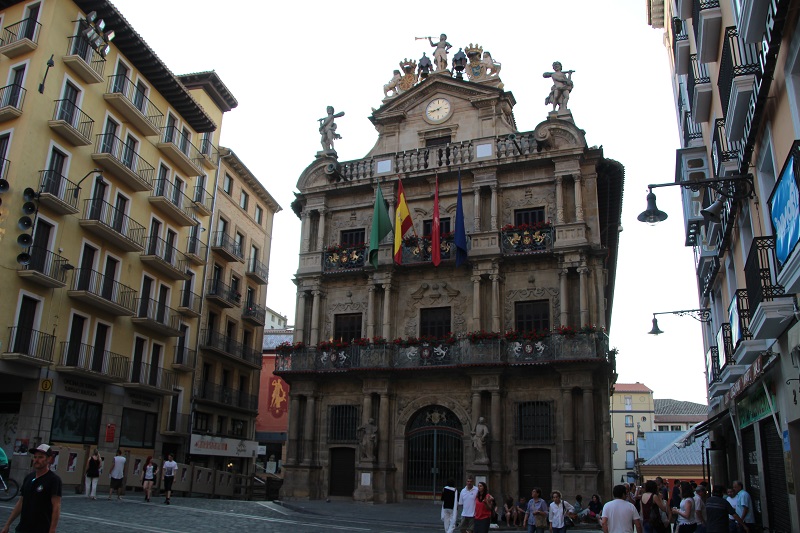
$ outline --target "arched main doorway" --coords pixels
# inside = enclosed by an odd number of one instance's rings
[[[464,451],[463,429],[461,423],[453,412],[443,406],[433,405],[422,409],[413,415],[406,429],[405,498],[424,498],[435,497],[448,478],[453,478],[459,485],[464,475],[463,455]]]

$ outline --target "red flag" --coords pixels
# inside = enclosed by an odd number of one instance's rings
[[[439,202],[438,173],[436,179],[432,228],[431,259],[434,266],[438,267],[441,262],[440,235],[440,223]]]

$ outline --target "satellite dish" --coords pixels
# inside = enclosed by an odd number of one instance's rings
[[[27,266],[31,263],[31,258],[30,254],[29,254],[25,252],[18,254],[18,255],[16,259],[18,264],[19,264],[23,266]]]
[[[30,234],[25,233],[18,236],[17,241],[18,245],[24,248],[27,248],[31,246],[33,240]]]
[[[23,199],[27,202],[31,202],[36,199],[38,195],[37,195],[36,191],[32,188],[29,187],[24,189],[23,194]]]
[[[0,193],[4,193],[8,191],[10,187],[9,183],[8,181],[4,179],[0,179]]]
[[[33,225],[33,222],[31,218],[27,216],[22,216],[18,221],[18,228],[23,231],[27,231],[30,230]]]
[[[27,201],[23,204],[22,208],[22,212],[26,215],[30,215],[36,212],[37,208],[35,204],[31,201]]]

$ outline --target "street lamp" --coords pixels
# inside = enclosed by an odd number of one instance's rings
[[[463,78],[463,72],[466,66],[467,60],[467,56],[460,47],[459,51],[453,56],[452,64],[453,62],[453,68],[456,72],[457,79],[462,80]]]
[[[683,310],[653,313],[652,328],[647,334],[658,335],[664,333],[658,326],[656,315],[671,314],[681,316],[689,316],[702,323],[711,323],[711,313],[709,308],[701,308],[699,309]]]

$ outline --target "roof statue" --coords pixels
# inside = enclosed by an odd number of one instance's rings
[[[438,42],[434,43],[431,36],[425,37],[418,37],[414,40],[421,40],[428,39],[431,47],[437,48],[436,49],[433,54],[435,66],[437,72],[446,71],[448,62],[447,54],[452,45],[447,42],[447,34],[441,34]]]
[[[344,116],[345,112],[334,113],[334,106],[327,106],[327,116],[318,120],[320,124],[319,127],[319,132],[321,136],[320,142],[323,150],[316,155],[320,157],[328,155],[335,157],[337,156],[334,146],[334,140],[343,138],[340,134],[336,133],[337,126],[334,121],[337,118]]]
[[[465,48],[465,52],[469,60],[466,70],[469,81],[479,82],[494,78],[498,78],[501,66],[500,63],[494,61],[488,51],[484,52],[483,48],[478,44],[471,44]],[[503,88],[501,83],[500,88]]]
[[[399,95],[401,91],[400,88],[400,82],[403,76],[399,70],[395,69],[393,73],[393,77],[389,81],[383,88],[384,92],[384,98],[390,98]],[[390,97],[388,92],[394,92]]]
[[[554,72],[547,72],[543,73],[543,77],[548,78],[552,78],[553,82],[550,92],[545,101],[545,105],[552,104],[554,113],[557,107],[559,112],[568,110],[567,102],[574,85],[571,79],[571,74],[575,72],[574,70],[562,71],[562,65],[558,60],[552,64]]]

